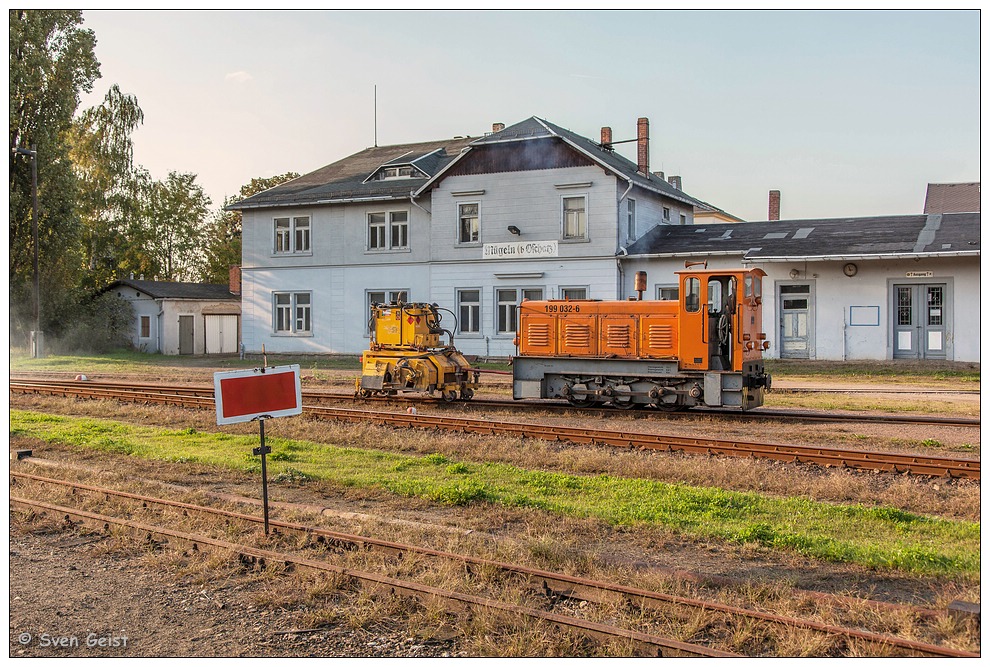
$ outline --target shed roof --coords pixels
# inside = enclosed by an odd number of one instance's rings
[[[899,258],[903,257],[980,255],[980,213],[945,214],[802,220],[674,226],[661,225],[654,228],[626,249],[629,256],[681,256],[740,255],[747,261],[791,261],[799,259]]]
[[[928,184],[924,209],[925,214],[937,213],[980,212],[980,182],[974,183],[932,183]]]
[[[119,287],[128,287],[143,292],[156,299],[224,300],[240,300],[240,295],[231,294],[228,284],[212,284],[124,279],[120,279],[112,283],[102,291],[107,292]]]

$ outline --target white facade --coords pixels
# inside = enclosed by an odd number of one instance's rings
[[[763,285],[764,330],[772,344],[766,355],[771,358],[803,358],[820,360],[921,359],[980,362],[980,257],[959,257],[955,258],[842,260],[805,262],[744,262],[768,272]],[[625,262],[627,276],[639,270],[647,271],[650,292],[645,297],[654,299],[660,286],[676,285],[675,272],[684,270],[685,256],[661,258],[631,258]],[[743,264],[740,254],[696,258],[708,260],[708,268],[734,268]]]

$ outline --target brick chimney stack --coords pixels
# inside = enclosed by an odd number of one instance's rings
[[[678,190],[682,190],[682,181],[681,176],[677,175],[668,178],[668,183]]]
[[[779,190],[769,190],[768,221],[778,221],[780,218],[780,202],[781,194]]]
[[[612,140],[612,131],[611,127],[601,127],[601,145],[606,148],[611,148]]]
[[[231,294],[237,295],[241,294],[241,266],[231,266],[229,269],[229,290]]]
[[[505,129],[505,127],[504,123],[497,122],[492,124],[492,132],[495,133],[499,132]]]
[[[637,167],[639,172],[646,176],[649,176],[649,119],[644,117],[640,117],[637,123]]]

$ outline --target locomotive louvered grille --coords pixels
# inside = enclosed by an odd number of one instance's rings
[[[669,348],[673,346],[673,327],[670,325],[664,325],[650,324],[648,331],[648,339],[650,347],[655,348]]]
[[[609,347],[622,348],[626,348],[630,347],[631,341],[631,335],[630,326],[626,324],[619,325],[615,324],[609,324],[606,328],[606,339]]]
[[[546,347],[550,345],[550,327],[548,323],[529,323],[527,330],[528,341],[530,345],[540,347]]]
[[[583,324],[569,323],[564,326],[564,342],[569,347],[588,347],[591,342],[591,330],[589,326]]]

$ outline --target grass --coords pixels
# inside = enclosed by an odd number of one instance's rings
[[[767,359],[765,363],[766,370],[776,378],[794,379],[800,377],[869,381],[883,381],[903,383],[927,383],[932,382],[963,383],[960,388],[974,388],[971,384],[980,382],[980,363],[937,361],[822,361]]]
[[[38,359],[28,356],[11,354],[9,370],[21,372],[65,371],[78,373],[113,372],[123,374],[147,371],[154,368],[160,369],[193,368],[213,369],[218,368],[240,369],[257,367],[264,362],[262,355],[246,355],[245,359],[230,355],[195,356],[150,354],[130,351],[121,351],[100,355],[53,355]],[[267,362],[269,366],[297,364],[304,370],[361,370],[357,355],[285,355],[267,354]]]
[[[580,475],[527,469],[504,463],[460,462],[439,453],[417,456],[269,437],[273,451],[269,473],[272,480],[324,479],[344,487],[382,489],[400,495],[453,505],[484,503],[540,510],[569,517],[592,518],[617,526],[656,525],[696,539],[760,545],[819,559],[922,574],[944,574],[978,577],[980,560],[979,523],[932,518],[888,507],[831,504],[800,498],[776,498],[758,493],[733,491],[604,474]],[[260,459],[250,453],[257,444],[257,436],[135,426],[103,419],[65,417],[13,410],[10,414],[11,434],[117,454],[176,462],[192,462],[251,472],[260,471]]]

